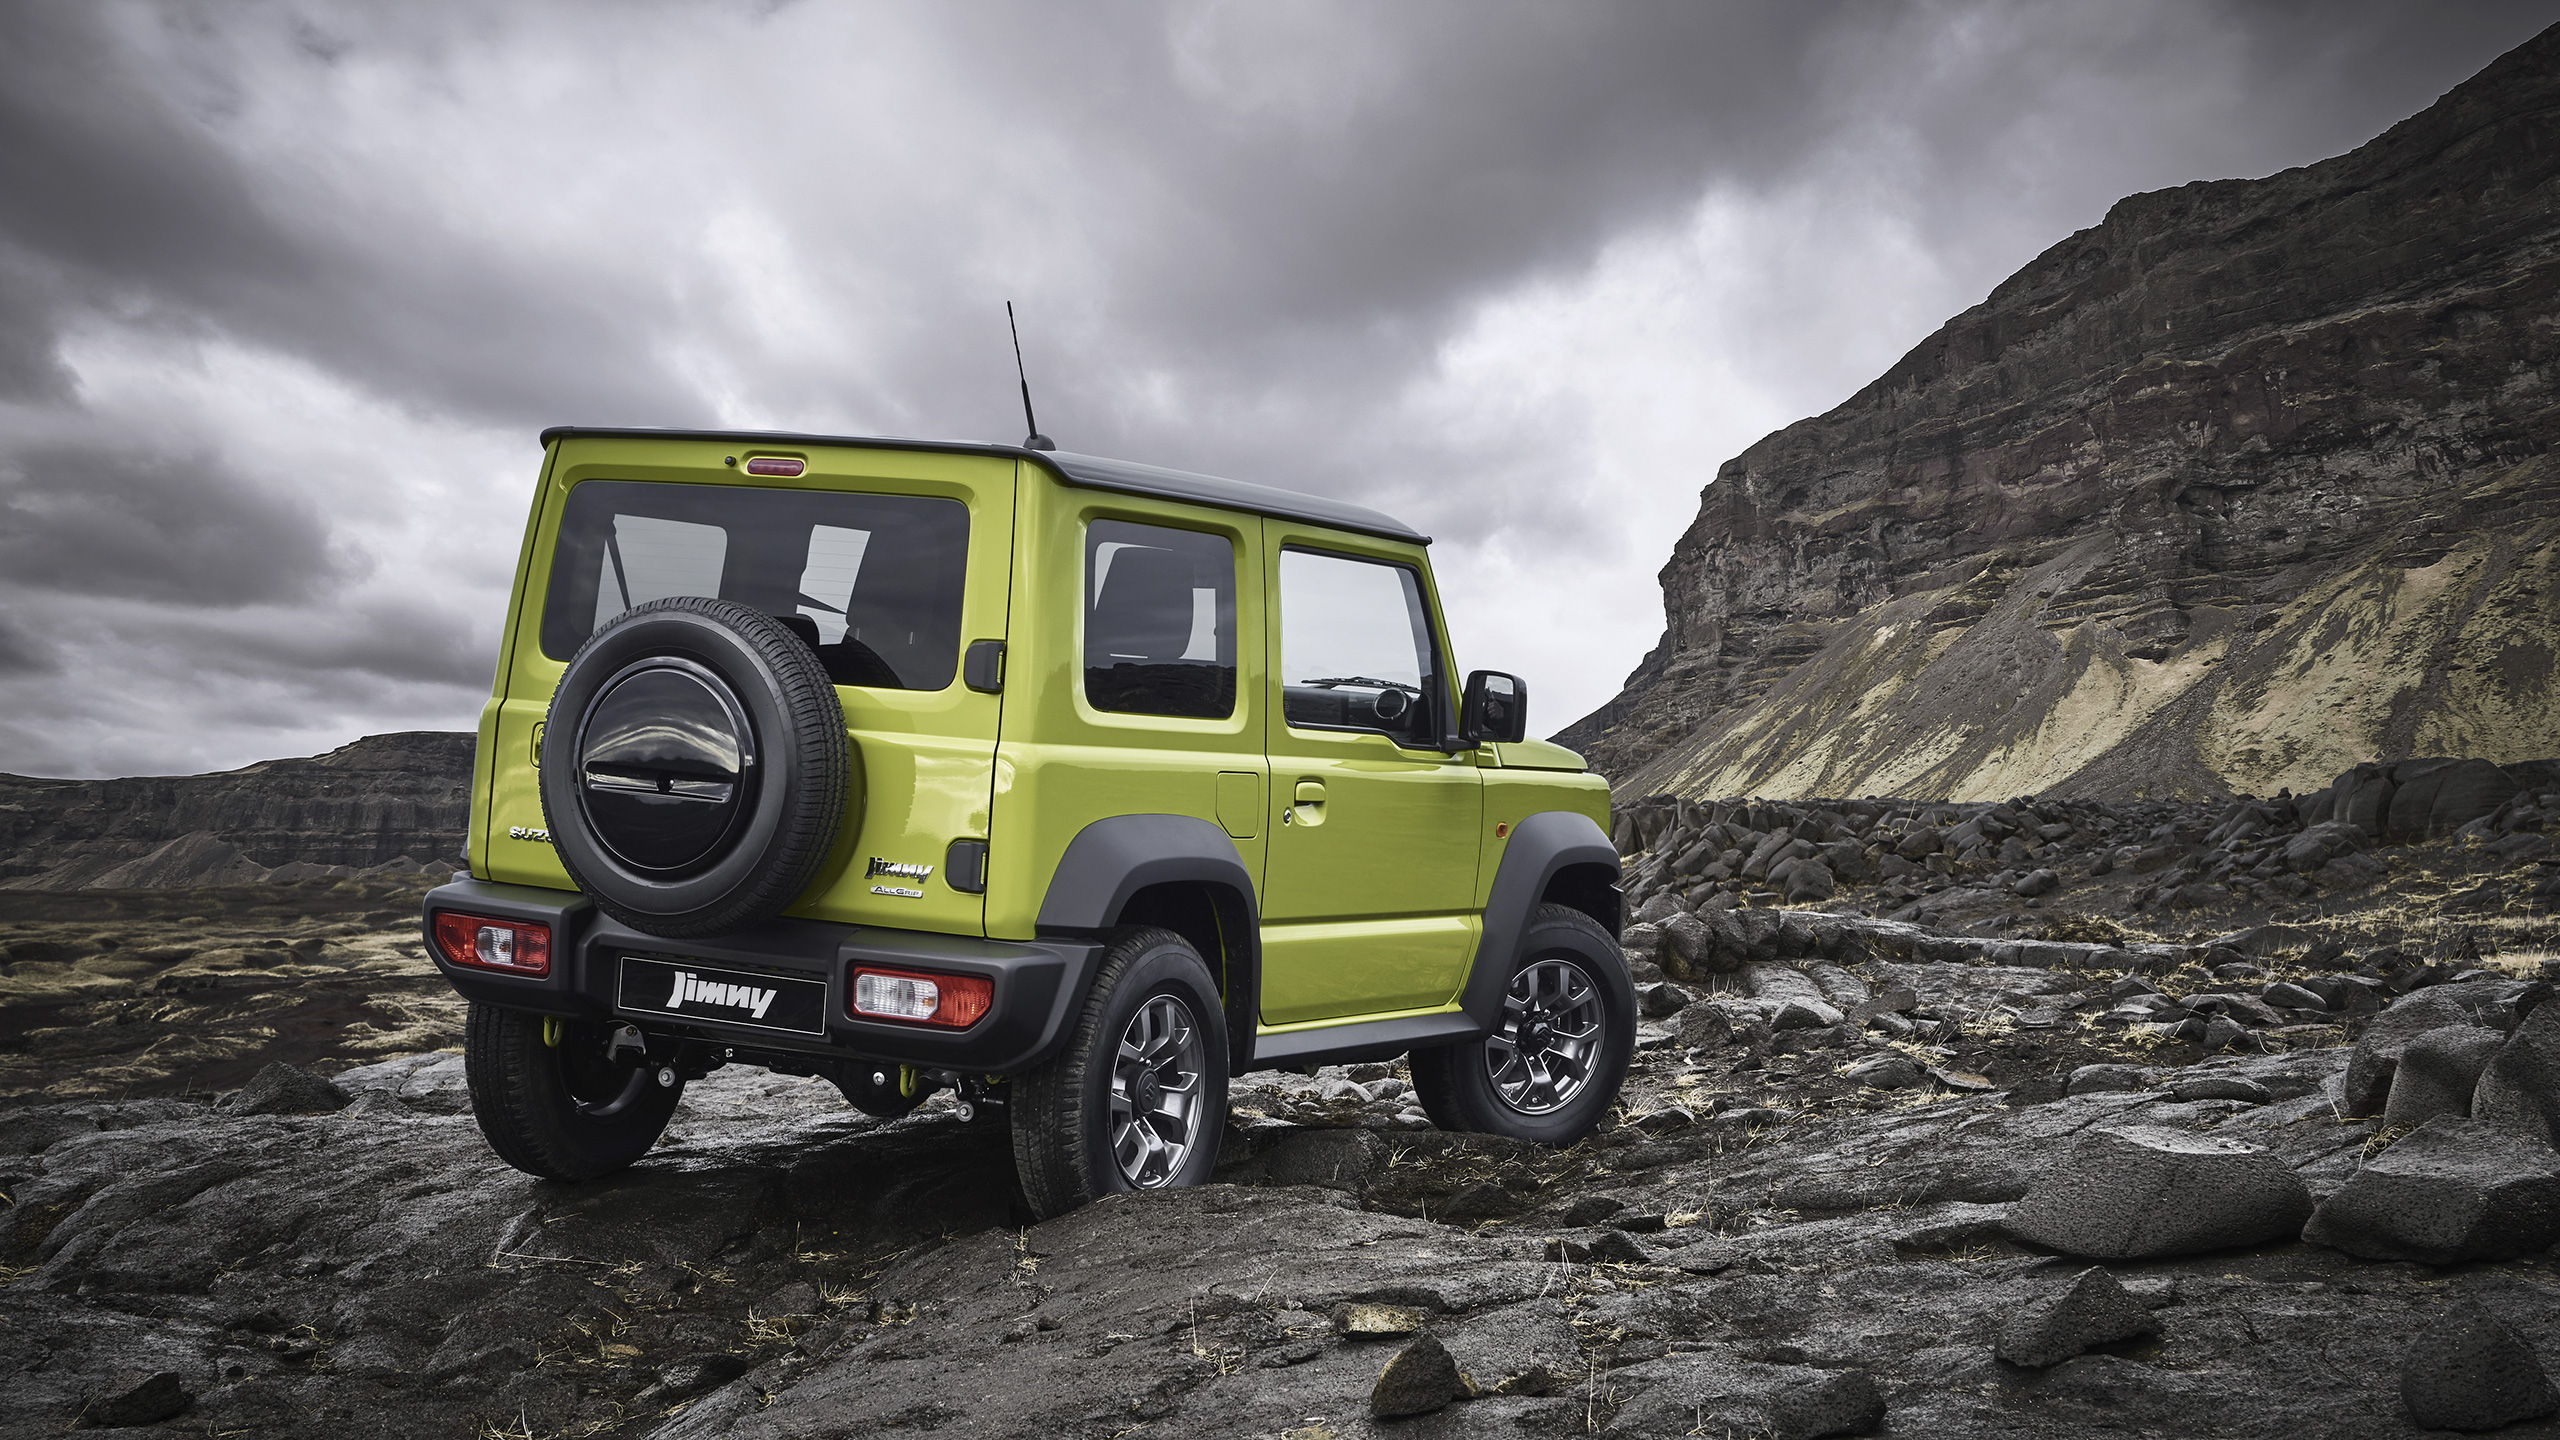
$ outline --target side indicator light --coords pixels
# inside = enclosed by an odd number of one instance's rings
[[[745,473],[758,476],[797,477],[805,472],[805,463],[801,458],[778,456],[748,457],[743,467]]]
[[[442,911],[435,915],[433,933],[438,949],[449,964],[536,977],[548,976],[550,966],[550,931],[544,924]]]
[[[984,977],[911,972],[863,966],[854,969],[848,1002],[849,1013],[858,1018],[887,1019],[964,1029],[983,1016],[991,1006],[992,982]]]

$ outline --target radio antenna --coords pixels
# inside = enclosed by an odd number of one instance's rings
[[[1019,340],[1018,325],[1015,319],[1013,304],[1009,299],[1006,303],[1009,329],[1011,333],[1017,361],[1017,370],[1027,427],[1030,432],[1024,442],[1025,448],[1042,451],[1054,451],[1056,447],[1053,441],[1039,431],[1034,414]]]

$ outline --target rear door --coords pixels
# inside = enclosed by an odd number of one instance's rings
[[[983,892],[974,876],[951,874],[952,842],[988,839],[999,701],[962,683],[962,660],[970,643],[1006,636],[1014,464],[1002,458],[684,438],[567,437],[552,469],[495,741],[501,761],[491,795],[490,878],[564,888],[568,881],[544,835],[538,780],[529,759],[564,665],[594,628],[631,606],[682,594],[735,599],[782,618],[812,644],[834,680],[855,750],[858,827],[850,827],[791,915],[969,934],[984,934]]]
[[[1266,519],[1266,566],[1273,583],[1268,749],[1273,800],[1265,878],[1263,1024],[1278,1026],[1443,1007],[1459,990],[1478,930],[1474,888],[1483,800],[1474,755],[1442,748],[1454,727],[1454,696],[1426,572],[1407,548]]]

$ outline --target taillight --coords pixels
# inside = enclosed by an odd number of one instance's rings
[[[849,1012],[857,1018],[888,1019],[963,1029],[981,1018],[991,1006],[992,983],[984,977],[925,973],[858,967],[853,972],[848,1002]]]
[[[433,931],[439,949],[450,964],[532,976],[547,976],[550,968],[550,929],[543,923],[468,915],[444,910],[436,914]]]
[[[745,474],[760,476],[797,477],[804,473],[806,463],[798,457],[774,456],[756,456],[747,459],[743,467]]]

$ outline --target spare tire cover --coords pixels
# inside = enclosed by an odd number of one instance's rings
[[[673,938],[708,936],[772,918],[792,903],[817,876],[840,832],[859,820],[851,747],[837,693],[814,651],[775,618],[735,601],[680,596],[636,606],[598,628],[571,659],[551,702],[541,743],[541,795],[551,837],[570,878],[607,914],[636,929]]]

